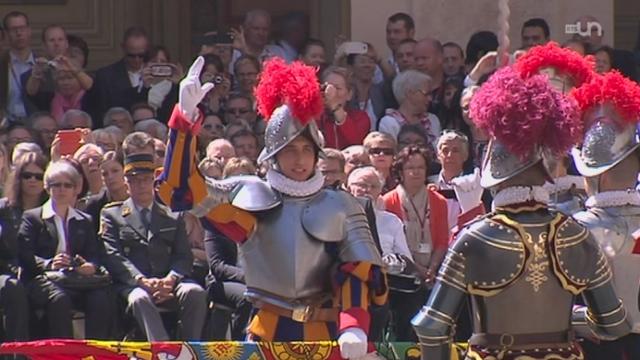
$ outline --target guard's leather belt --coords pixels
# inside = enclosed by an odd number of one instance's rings
[[[257,308],[265,310],[280,316],[290,318],[298,322],[310,322],[314,321],[327,322],[337,322],[339,315],[339,308],[322,308],[311,306],[299,306],[292,309],[288,309],[265,302],[261,301],[256,301],[252,304]]]
[[[506,348],[539,344],[567,344],[574,341],[574,336],[572,332],[556,332],[552,333],[542,333],[520,334],[499,334],[477,333],[472,335],[468,344],[493,348],[499,348],[506,347]]]

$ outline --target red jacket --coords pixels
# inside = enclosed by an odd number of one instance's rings
[[[319,128],[323,135],[325,140],[325,147],[335,148],[341,150],[352,145],[362,145],[363,141],[370,129],[370,120],[366,112],[358,109],[348,109],[345,123],[339,126],[335,124],[332,118],[324,113],[318,122]]]

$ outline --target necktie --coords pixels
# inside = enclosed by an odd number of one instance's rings
[[[150,212],[148,208],[144,208],[140,210],[141,215],[141,219],[147,233],[149,233],[148,232],[150,228]]]

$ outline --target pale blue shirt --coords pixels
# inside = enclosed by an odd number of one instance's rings
[[[32,51],[26,61],[22,61],[10,51],[10,59],[8,72],[9,78],[9,82],[7,102],[7,113],[12,117],[24,117],[27,115],[22,96],[23,94],[23,87],[20,79],[21,79],[22,74],[32,69],[35,62]]]

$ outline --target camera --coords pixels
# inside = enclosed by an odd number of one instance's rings
[[[151,65],[150,66],[151,72],[151,76],[156,77],[168,77],[172,76],[173,72],[173,67],[169,65],[163,64],[153,64]]]
[[[224,77],[220,75],[216,75],[213,79],[213,81],[212,82],[217,85],[222,83],[224,81]]]

